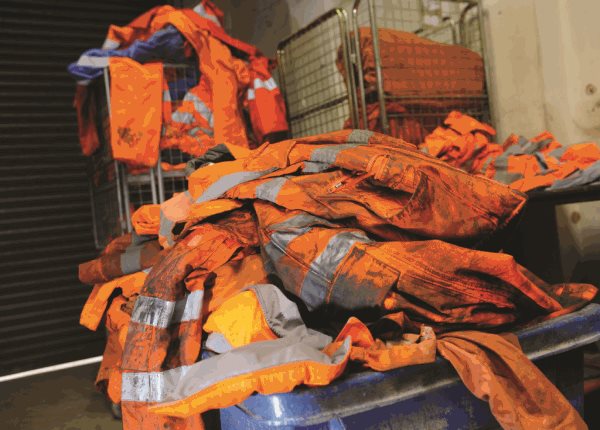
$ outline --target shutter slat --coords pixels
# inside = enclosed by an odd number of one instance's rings
[[[94,333],[78,325],[81,308],[92,287],[78,282],[78,264],[98,256],[93,240],[91,210],[85,159],[79,146],[76,113],[72,106],[76,81],[66,71],[68,64],[76,61],[84,50],[101,47],[110,24],[124,25],[140,14],[154,6],[166,2],[134,0],[107,0],[100,2],[69,0],[3,0],[0,4],[0,375],[70,361],[101,354],[104,347],[104,329]]]

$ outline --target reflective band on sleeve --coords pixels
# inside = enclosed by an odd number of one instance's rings
[[[212,184],[197,198],[195,203],[199,203],[216,199],[221,196],[230,189],[242,183],[257,179],[278,169],[274,167],[266,170],[257,172],[247,171],[237,172],[222,176]]]
[[[171,321],[175,307],[175,302],[163,300],[158,298],[143,296],[139,296],[135,304],[134,310],[132,314],[131,321],[160,328],[167,328]]]
[[[202,290],[197,290],[187,295],[184,299],[178,300],[175,306],[175,310],[173,316],[173,323],[200,320],[204,293]]]
[[[162,209],[160,211],[159,232],[159,236],[164,237],[166,240],[168,245],[171,246],[174,244],[174,239],[172,234],[172,230],[175,224],[175,222],[167,218]]]
[[[344,231],[337,234],[330,239],[325,248],[312,262],[304,279],[300,292],[300,297],[310,310],[326,303],[326,297],[331,283],[338,267],[347,255],[355,243],[368,243],[372,241],[363,233],[358,231]]]
[[[272,224],[269,228],[272,230],[281,230],[297,228],[310,226],[315,225],[321,225],[334,228],[338,226],[322,218],[306,213],[302,213],[279,223]]]
[[[303,172],[306,173],[318,173],[322,172],[326,170],[330,167],[330,165],[325,163],[310,161],[305,161],[304,163]]]
[[[261,88],[271,91],[277,88],[277,85],[272,77],[266,80],[262,80],[258,78],[255,78],[253,82],[253,86],[255,90]]]
[[[247,92],[247,100],[254,100],[255,98],[255,93],[253,89],[249,88]]]
[[[256,187],[256,198],[269,201],[275,203],[280,190],[284,184],[288,179],[284,177],[278,177],[276,178],[270,179]]]
[[[189,125],[193,124],[194,122],[193,114],[189,112],[188,112],[177,111],[172,114],[171,119],[176,122]]]
[[[201,316],[204,292],[200,289],[187,295],[182,299],[175,302],[152,297],[143,296],[139,296],[136,302],[132,316],[132,321],[156,327],[165,328],[170,325],[182,322],[199,320]]]
[[[310,156],[310,161],[322,163],[329,167],[336,161],[337,156],[341,151],[354,148],[364,144],[356,143],[348,143],[346,144],[337,144],[324,147],[317,148],[313,150]]]
[[[77,63],[78,66],[90,67],[99,68],[108,67],[109,63],[109,57],[101,57],[85,55],[82,55],[79,59]]]
[[[167,102],[171,102],[171,98],[170,91],[169,89],[164,89],[163,92],[163,101]]]
[[[128,274],[137,272],[141,270],[141,246],[137,246],[131,247],[130,245],[126,250],[120,257],[120,264],[121,270],[123,274]]]
[[[354,129],[350,134],[347,140],[349,144],[350,143],[353,143],[368,144],[369,140],[375,132],[368,130]]]
[[[188,92],[184,97],[182,101],[190,101],[192,102],[197,113],[205,119],[209,123],[210,127],[214,127],[214,122],[213,113],[204,102],[193,93]]]
[[[200,131],[211,137],[214,137],[214,131],[211,129],[204,128],[200,127],[194,127],[187,133],[191,136],[195,136],[198,131]]]
[[[121,397],[123,401],[144,402],[161,402],[166,396],[166,390],[172,385],[177,383],[185,374],[190,366],[183,366],[161,372],[133,372],[129,373],[125,372],[122,375],[122,390]]]

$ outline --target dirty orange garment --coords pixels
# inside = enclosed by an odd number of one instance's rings
[[[479,398],[487,401],[494,416],[504,429],[587,429],[587,426],[573,407],[556,387],[550,383],[546,377],[522,352],[515,336],[503,337],[493,334],[469,331],[444,334],[438,341],[438,348],[442,356],[451,362],[457,371],[463,382],[472,393]]]
[[[529,140],[521,136],[510,135],[502,145],[493,143],[492,136],[496,134],[493,128],[457,111],[453,111],[447,116],[443,126],[438,127],[430,133],[419,147],[424,152],[441,159],[452,165],[473,173],[480,174],[507,184],[512,188],[524,192],[548,187],[559,181],[588,168],[600,160],[600,148],[596,143],[588,142],[563,147],[552,134],[546,131]]]
[[[112,241],[99,258],[80,264],[79,269],[79,278],[82,283],[89,284],[94,284],[107,282],[127,274],[134,273],[152,266],[160,256],[160,247],[157,241],[149,238],[140,241],[138,236],[132,240],[132,234],[126,234]]]
[[[111,79],[110,92],[110,108],[111,146],[113,159],[134,165],[152,167],[157,164],[162,120],[162,96],[163,92],[162,69],[162,63],[140,64],[128,58],[112,57],[108,60]]]
[[[524,195],[488,178],[470,175],[399,140],[366,130],[348,130],[261,146],[246,157],[202,167],[189,176],[189,190],[159,206],[140,211],[139,224],[148,233],[157,233],[165,252],[153,266],[137,298],[128,328],[121,364],[121,396],[125,428],[159,428],[167,423],[185,428],[188,420],[207,410],[237,404],[255,391],[266,394],[289,391],[299,384],[324,385],[339,377],[350,359],[380,370],[435,360],[436,334],[451,330],[493,328],[564,313],[591,300],[597,289],[585,284],[547,285],[518,265],[511,256],[478,248],[498,249],[496,234],[517,217],[526,200]],[[292,297],[307,315],[331,309],[349,314],[368,308],[375,312],[372,322],[350,319],[335,340],[321,331],[306,326]],[[397,324],[399,328],[384,338],[367,329],[366,323],[378,323],[380,317]],[[556,405],[556,417],[569,410],[547,390],[540,401]],[[489,398],[503,399],[505,387],[515,385],[513,380],[494,385]],[[203,331],[207,333],[206,348],[217,354],[197,362]],[[516,351],[507,351],[509,359],[526,360]],[[122,250],[127,242],[122,240],[111,248]],[[503,414],[492,404],[492,411],[502,420]],[[466,376],[462,361],[454,367]],[[160,384],[161,390],[152,390],[149,384]],[[487,365],[482,355],[480,365]]]

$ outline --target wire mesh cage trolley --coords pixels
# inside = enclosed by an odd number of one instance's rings
[[[436,127],[441,124],[450,111],[459,110],[482,121],[492,123],[490,104],[487,88],[486,73],[487,66],[480,1],[474,0],[355,0],[352,12],[352,58],[358,96],[359,123],[417,144]]]
[[[144,204],[158,204],[171,197],[174,193],[186,191],[187,182],[181,165],[191,159],[190,155],[176,148],[160,149],[157,166],[139,171],[133,170],[124,164],[113,159],[110,142],[110,82],[109,69],[105,68],[103,78],[98,80],[94,89],[98,95],[97,117],[100,145],[97,151],[88,159],[88,172],[93,220],[93,230],[96,247],[101,250],[114,238],[126,232],[132,232],[131,213]],[[190,65],[178,65],[164,64],[164,77],[169,89],[172,112],[178,107],[189,89],[197,84],[199,76],[198,69]]]
[[[354,126],[356,123],[356,93],[354,89],[354,80],[347,74],[341,74],[336,65],[336,60],[342,62],[346,70],[350,70],[350,43],[346,11],[338,8],[327,12],[302,29],[283,40],[278,45],[279,80],[286,102],[287,111],[292,137],[298,137],[327,132],[341,129],[348,118]]]

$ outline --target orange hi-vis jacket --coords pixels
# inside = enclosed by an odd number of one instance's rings
[[[139,234],[158,235],[165,249],[150,270],[135,301],[120,362],[124,429],[203,428],[198,414],[211,409],[232,406],[256,391],[265,394],[290,391],[299,384],[324,385],[339,377],[350,360],[381,371],[406,365],[433,362],[437,350],[454,365],[469,388],[478,396],[488,400],[495,416],[505,428],[586,428],[584,423],[569,403],[523,355],[514,339],[487,333],[451,330],[502,328],[537,317],[546,318],[573,310],[592,299],[597,289],[581,284],[549,286],[517,264],[511,256],[477,249],[497,245],[497,236],[518,214],[526,200],[522,194],[489,179],[468,174],[391,137],[357,129],[263,145],[244,158],[201,167],[189,177],[189,190],[160,205],[141,208],[132,219]],[[335,338],[325,333],[326,327],[304,324],[323,309],[330,318],[345,316]],[[203,348],[216,354],[198,362],[203,332],[207,334]],[[371,327],[354,316],[369,310]],[[529,387],[519,388],[527,374],[534,375]]]
[[[443,126],[438,127],[429,134],[420,146],[421,150],[450,164],[472,173],[480,174],[507,184],[514,189],[525,192],[550,186],[566,178],[572,178],[575,173],[584,171],[600,161],[600,147],[594,141],[564,146],[558,142],[550,132],[544,132],[531,139],[511,134],[502,145],[492,142],[491,138],[495,135],[495,130],[490,126],[454,110],[446,118]],[[593,181],[598,175],[591,177]]]
[[[227,142],[234,157],[244,156],[252,144],[241,112],[244,107],[248,109],[254,139],[261,143],[271,136],[288,130],[283,98],[269,71],[268,60],[254,47],[228,36],[218,23],[222,13],[209,1],[203,0],[195,9],[176,9],[171,6],[155,7],[124,27],[111,26],[105,46],[124,48],[136,40],[142,40],[168,25],[175,27],[184,37],[191,51],[196,53],[201,78],[197,88],[192,88],[184,98],[182,107],[170,113],[170,96],[164,86],[161,65],[152,63],[141,65],[128,58],[110,56],[109,65],[111,76],[111,144],[115,159],[137,166],[154,166],[158,158],[158,148],[177,147],[195,156],[201,155],[212,146]],[[92,154],[98,145],[97,137],[90,130],[91,119],[86,116],[85,93],[80,91],[76,103],[80,113],[79,117],[82,148],[85,154]]]

